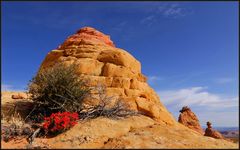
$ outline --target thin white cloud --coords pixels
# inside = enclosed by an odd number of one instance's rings
[[[215,126],[238,126],[239,121],[238,117],[239,105],[238,99],[240,99],[236,96],[232,97],[216,94],[209,92],[207,87],[191,87],[189,88],[185,88],[176,90],[172,90],[162,91],[158,92],[161,102],[163,102],[168,109],[175,117],[177,121],[177,119],[179,115],[179,110],[184,106],[189,106],[196,115],[197,115],[200,122],[202,126],[206,126],[206,121],[211,121],[214,125]]]
[[[221,77],[223,78],[219,78],[215,79],[215,82],[219,84],[225,84],[230,83],[234,81],[234,79],[229,77]]]
[[[148,76],[148,80],[151,81],[161,80],[163,79],[158,76]]]
[[[151,7],[147,13],[148,15],[144,17],[140,20],[140,24],[144,24],[148,26],[150,26],[155,23],[159,21],[159,17],[162,16],[166,18],[174,18],[172,19],[180,18],[186,16],[190,14],[192,14],[193,11],[189,8],[186,6],[182,4],[174,3],[159,3],[156,5]]]
[[[1,91],[12,91],[12,85],[2,84],[1,85]]]
[[[146,24],[151,25],[155,19],[155,16],[153,15],[149,15],[151,16],[148,16],[144,18],[140,21],[141,24],[145,24],[148,23]]]
[[[209,121],[212,123],[213,127],[221,126],[228,127],[235,127],[239,126],[239,118],[238,111],[225,111],[219,112],[211,111],[213,112],[204,111],[200,111],[202,112],[194,113],[197,115],[201,125],[205,127],[206,127],[206,122]]]
[[[117,24],[118,25],[113,26],[113,28],[112,29],[116,31],[122,31],[126,28],[124,27],[127,26],[127,21],[122,21]]]
[[[186,13],[183,7],[182,7],[178,4],[173,4],[169,6],[163,13],[165,17],[174,17],[172,18],[182,17],[186,15]]]
[[[158,81],[165,80],[161,77],[157,76],[148,76],[147,79],[148,83],[152,85],[156,83]]]
[[[237,107],[239,106],[238,101],[238,97],[228,97],[216,94],[211,93],[206,90],[208,88],[204,87],[190,87],[192,88],[179,89],[177,90],[161,91],[157,93],[160,95],[161,100],[165,105],[177,108],[179,108],[186,105],[192,107],[211,108],[222,108],[220,109],[226,108]]]
[[[17,87],[9,84],[1,84],[1,91],[25,91],[26,86],[25,88],[25,86],[21,86]]]

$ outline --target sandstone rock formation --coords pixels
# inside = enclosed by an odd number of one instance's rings
[[[186,106],[184,106],[180,111],[180,116],[179,114],[178,122],[181,123],[189,128],[194,130],[203,135],[204,134],[203,130],[200,125],[199,121],[196,115],[192,112],[190,108]]]
[[[218,139],[224,139],[224,138],[221,134],[221,133],[213,129],[210,122],[207,122],[207,126],[209,127],[206,128],[204,136],[207,136],[212,137]]]
[[[106,91],[109,96],[114,96],[118,97],[122,99],[129,104],[130,108],[137,111],[141,112],[146,115],[159,121],[168,124],[174,124],[175,120],[160,101],[158,95],[154,91],[147,83],[147,79],[141,72],[141,65],[139,61],[126,51],[122,49],[116,48],[114,44],[110,39],[110,37],[90,27],[84,27],[78,31],[74,34],[68,37],[56,50],[52,50],[47,56],[41,65],[40,70],[48,68],[52,66],[57,63],[61,62],[66,64],[77,63],[79,67],[76,71],[80,76],[85,78],[89,80],[88,86],[91,87],[97,86],[99,84],[106,86]]]

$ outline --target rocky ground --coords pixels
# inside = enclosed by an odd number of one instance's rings
[[[108,148],[238,148],[239,145],[225,140],[202,136],[202,135],[180,124],[172,125],[167,125],[156,121],[146,116],[140,115],[118,120],[110,119],[101,117],[87,121],[81,121],[75,126],[70,130],[55,137],[45,137],[35,139],[32,146],[39,148]],[[1,141],[2,148],[29,148],[30,146],[27,141],[25,137],[18,137],[7,142]],[[10,97],[15,92],[2,92],[2,108],[5,108],[6,104],[8,104],[8,107],[13,106],[13,102],[14,103],[27,100],[15,100]],[[8,123],[2,117],[2,125],[6,125]],[[24,110],[18,109],[22,112]]]

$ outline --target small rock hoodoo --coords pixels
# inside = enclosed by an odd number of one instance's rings
[[[147,79],[141,72],[141,63],[135,58],[125,50],[115,47],[114,43],[111,41],[109,36],[102,33],[93,28],[89,27],[82,28],[74,34],[68,37],[57,49],[52,51],[48,53],[39,70],[47,68],[52,66],[57,63],[61,62],[66,64],[77,63],[79,67],[76,71],[81,77],[87,78],[89,82],[87,86],[92,87],[96,86],[100,84],[106,87],[106,91],[107,95],[111,96],[115,96],[120,98],[124,100],[129,105],[131,109],[136,110],[144,114],[161,122],[168,124],[173,124],[176,122],[171,114],[167,110],[160,100],[158,96],[155,92],[147,83]]]
[[[204,134],[203,130],[200,125],[199,121],[196,115],[192,112],[190,108],[186,106],[184,106],[180,111],[180,116],[179,114],[178,122],[188,127],[189,128],[194,130],[203,135]]]
[[[207,136],[212,137],[218,139],[224,139],[224,138],[221,134],[221,133],[213,129],[212,126],[211,122],[208,121],[207,124],[207,128],[206,128],[204,136]]]

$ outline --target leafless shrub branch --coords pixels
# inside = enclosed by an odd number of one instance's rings
[[[85,119],[95,118],[100,116],[104,116],[109,118],[118,119],[127,117],[132,115],[136,115],[139,114],[135,111],[129,109],[127,104],[122,101],[124,100],[118,99],[114,102],[113,106],[109,106],[111,102],[113,102],[114,97],[112,96],[107,96],[106,93],[106,89],[104,86],[98,85],[96,88],[98,92],[99,98],[99,102],[97,105],[89,106],[85,106],[81,112],[80,110],[80,118],[84,120]]]

